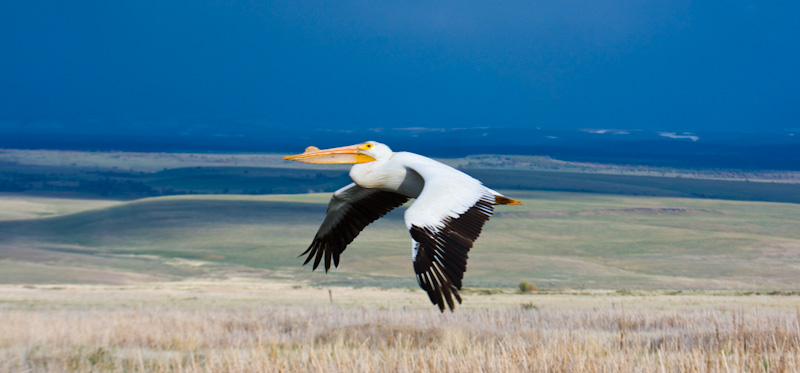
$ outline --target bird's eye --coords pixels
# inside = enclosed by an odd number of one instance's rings
[[[371,143],[365,143],[362,147],[363,150],[371,149],[372,145]]]

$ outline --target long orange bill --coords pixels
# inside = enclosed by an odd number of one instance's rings
[[[285,156],[284,159],[306,163],[323,164],[354,164],[375,161],[373,157],[360,153],[360,145],[353,145],[349,146],[321,150],[315,147],[311,146],[307,148],[304,153],[290,156]]]

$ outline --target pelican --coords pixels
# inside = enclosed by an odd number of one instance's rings
[[[412,239],[411,255],[418,283],[427,293],[432,303],[444,312],[446,303],[452,313],[455,306],[454,299],[461,303],[460,291],[469,251],[480,234],[484,224],[492,214],[494,205],[517,205],[521,203],[484,186],[481,182],[462,172],[432,159],[409,152],[394,152],[386,145],[372,140],[361,144],[321,150],[313,146],[307,148],[304,153],[283,157],[287,160],[318,164],[354,164],[348,174],[354,182],[334,192],[328,206],[326,215],[310,246],[299,256],[308,255],[303,265],[314,259],[313,270],[317,268],[323,259],[326,273],[330,268],[331,260],[337,268],[340,256],[345,249],[366,226],[412,198],[417,200],[405,211],[404,219]]]

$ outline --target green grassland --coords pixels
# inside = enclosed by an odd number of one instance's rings
[[[736,181],[716,179],[716,180],[694,178],[643,176],[570,172],[554,172],[544,171],[468,169],[468,173],[494,187],[501,189],[541,190],[646,196],[684,197],[760,201],[787,202],[800,203],[800,185],[788,183]]]
[[[304,267],[298,255],[308,246],[325,214],[329,193],[349,183],[346,166],[329,168],[283,161],[278,154],[194,154],[1,150],[0,159],[0,198],[0,283],[122,283],[244,276],[306,282],[310,284],[416,288],[410,257],[410,239],[402,221],[402,208],[368,227],[344,253],[340,267],[327,274]],[[525,202],[523,206],[500,206],[472,250],[464,285],[473,288],[513,287],[525,280],[545,289],[695,289],[796,290],[800,279],[800,186],[792,181],[793,173],[718,173],[712,170],[662,170],[556,161],[545,157],[478,156],[444,161]],[[745,177],[760,181],[729,180]]]
[[[416,287],[410,257],[410,238],[402,222],[402,208],[369,226],[344,253],[339,268],[326,273],[301,266],[302,259],[295,257],[307,247],[325,213],[328,193],[288,195],[212,195],[160,197],[107,205],[87,204],[85,211],[0,221],[0,283],[119,283],[241,276],[304,282],[313,285]],[[500,206],[472,250],[464,285],[469,288],[511,288],[524,279],[544,289],[737,289],[752,291],[795,290],[800,282],[800,209],[796,204],[535,191],[505,191],[509,195],[524,202],[523,206]]]

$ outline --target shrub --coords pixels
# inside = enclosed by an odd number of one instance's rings
[[[530,283],[526,281],[521,281],[519,285],[519,288],[520,292],[525,293],[529,293],[538,292],[539,288],[534,284]]]
[[[539,310],[539,307],[532,302],[527,302],[529,303],[522,303],[521,305],[521,309],[526,310]]]

